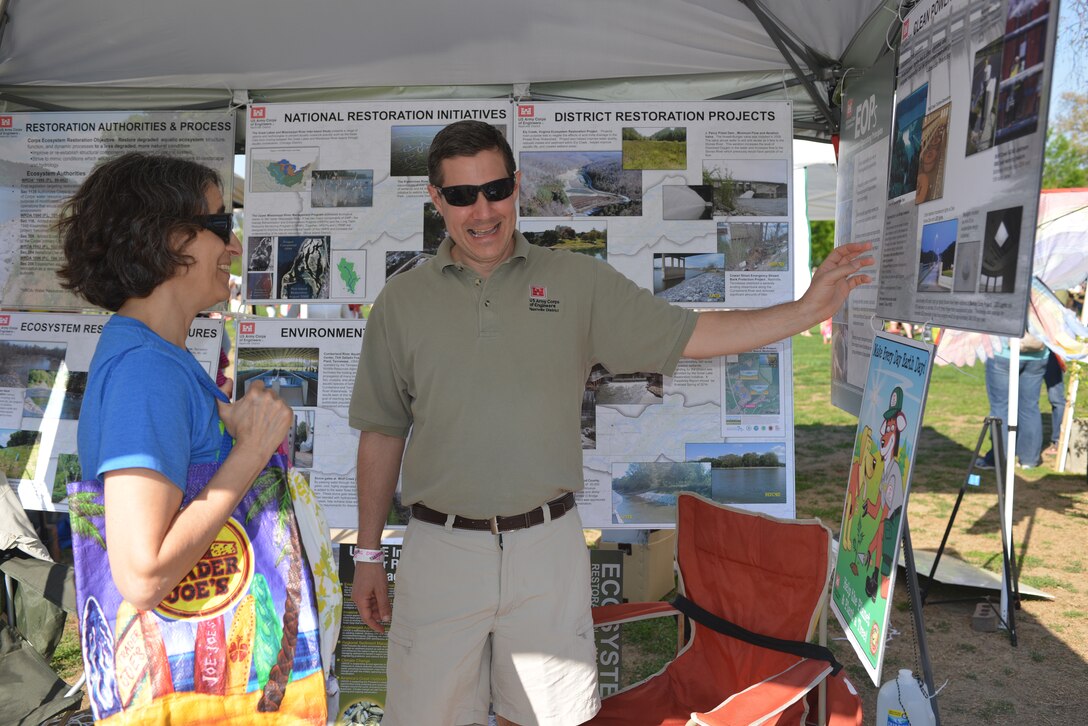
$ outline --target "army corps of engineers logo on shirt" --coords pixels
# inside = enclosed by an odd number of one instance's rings
[[[554,313],[559,312],[559,300],[549,298],[546,286],[531,285],[529,292],[529,310],[535,312],[547,312]]]

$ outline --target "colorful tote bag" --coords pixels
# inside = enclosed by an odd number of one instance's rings
[[[288,468],[284,455],[275,454],[196,565],[154,610],[140,611],[123,599],[114,584],[105,547],[104,489],[100,480],[73,482],[68,487],[77,592],[77,602],[87,687],[96,722],[110,724],[195,724],[326,723],[327,704],[321,656],[319,620],[312,573],[302,545],[288,484]],[[194,500],[218,468],[219,463],[191,465],[182,506]],[[219,461],[230,451],[231,439],[226,433]]]

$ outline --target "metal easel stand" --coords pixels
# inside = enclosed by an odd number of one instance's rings
[[[1021,607],[1017,573],[1014,560],[1011,528],[1006,527],[1005,512],[1005,466],[1006,462],[1005,441],[1002,432],[1002,419],[987,417],[984,422],[972,457],[929,573],[926,588],[921,590],[919,602],[924,606],[929,587],[932,583],[964,495],[973,475],[987,432],[990,433],[994,457],[994,469],[998,502],[999,523],[1002,545],[1003,577],[1003,593],[1010,605],[1007,610],[1007,619],[999,617],[1009,633],[1010,642],[1013,647],[1017,646],[1017,634],[1015,622],[1015,610]]]

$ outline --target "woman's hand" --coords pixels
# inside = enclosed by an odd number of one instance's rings
[[[262,381],[253,381],[244,396],[234,403],[218,402],[219,414],[227,430],[235,439],[235,448],[250,451],[263,462],[267,461],[286,437],[293,422],[293,410],[280,399],[276,393],[266,388]]]
[[[233,450],[200,494],[186,507],[179,512],[182,490],[160,473],[147,469],[124,469],[105,473],[105,511],[109,557],[115,581],[122,596],[140,609],[153,608],[195,564],[285,437],[294,420],[291,408],[260,382],[254,382],[245,396],[234,404],[218,402],[219,414],[227,430],[237,440]]]

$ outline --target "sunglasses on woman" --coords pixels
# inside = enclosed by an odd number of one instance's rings
[[[457,185],[442,187],[434,187],[450,205],[460,207],[469,206],[475,203],[479,193],[483,193],[485,199],[489,202],[496,202],[509,198],[515,189],[515,178],[511,176],[494,180],[481,185]]]
[[[203,228],[212,232],[218,236],[225,244],[230,244],[233,227],[233,213],[219,213],[213,214],[202,215],[195,218],[195,222]]]

